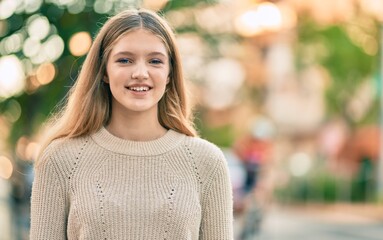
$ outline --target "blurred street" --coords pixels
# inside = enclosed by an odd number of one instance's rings
[[[248,239],[261,240],[294,240],[298,239],[311,240],[375,240],[382,239],[383,233],[383,216],[378,219],[373,216],[359,216],[352,212],[345,212],[338,210],[331,209],[331,210],[312,209],[304,207],[290,208],[284,208],[275,206],[270,208],[266,214],[262,224],[260,234]],[[237,220],[237,225],[241,222]]]

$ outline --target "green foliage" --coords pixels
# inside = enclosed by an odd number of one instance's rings
[[[210,127],[205,125],[197,124],[197,127],[200,132],[201,137],[219,146],[219,147],[228,148],[232,146],[235,138],[235,134],[233,129],[231,125],[227,125],[219,127]]]
[[[360,166],[358,174],[355,177],[351,182],[352,186],[352,191],[353,189],[351,196],[352,201],[360,202],[364,202],[374,200],[375,196],[374,197],[376,186],[375,174],[373,162],[369,159],[365,158],[360,162]]]
[[[206,4],[212,4],[217,2],[219,0],[170,0],[167,4],[165,8],[165,12],[167,10],[172,10],[177,9],[184,8],[192,6],[196,6],[196,5],[205,3]]]
[[[322,27],[308,19],[303,19],[300,23],[298,30],[298,41],[296,47],[298,69],[302,69],[311,64],[318,64],[324,67],[329,73],[331,82],[326,94],[327,107],[329,115],[339,114],[351,122],[351,120],[344,107],[349,100],[353,97],[355,90],[363,80],[374,75],[378,70],[378,63],[379,59],[377,54],[373,55],[367,54],[360,45],[355,44],[347,30],[352,23],[346,23],[342,25],[334,25],[326,27]],[[377,31],[367,32],[362,29],[359,33],[378,40]],[[361,26],[350,26],[356,28],[361,28]],[[378,29],[377,23],[374,29]]]
[[[291,177],[289,184],[287,186],[280,188],[276,190],[276,195],[278,199],[284,202],[305,202],[309,201],[320,202],[333,202],[337,200],[337,193],[339,182],[333,175],[332,173],[321,172],[321,173],[313,175],[302,177]]]
[[[75,79],[81,65],[83,58],[75,59],[66,47],[61,57],[55,62],[56,68],[56,76],[53,82],[48,85],[41,87],[37,91],[28,93],[26,92],[13,98],[20,103],[22,113],[19,119],[13,123],[9,141],[11,145],[14,145],[21,135],[32,136],[38,129],[42,123],[60,100],[64,97]],[[103,20],[106,20],[106,16],[98,14],[93,11],[87,11],[77,14],[70,14],[67,10],[52,4],[43,4],[37,13],[27,14],[15,14],[6,21],[11,26],[8,35],[10,35],[25,28],[27,20],[31,15],[40,14],[47,17],[50,23],[54,25],[57,32],[67,45],[71,36],[78,31],[87,31],[94,34],[98,28],[97,23]],[[21,59],[26,58],[21,51],[15,54]],[[6,105],[10,98],[0,103]]]
[[[291,177],[287,185],[280,187],[275,191],[277,199],[282,202],[296,203],[307,202],[320,202],[327,203],[339,201],[362,202],[371,202],[376,200],[374,195],[375,193],[375,179],[373,171],[373,165],[371,161],[367,160],[363,160],[358,174],[350,180],[338,177],[328,170],[323,167],[315,170],[315,173],[312,172],[306,176],[296,177]]]

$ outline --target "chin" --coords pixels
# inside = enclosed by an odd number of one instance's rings
[[[156,108],[156,106],[132,106],[130,105],[125,107],[127,111],[134,112],[148,112],[153,111],[154,108]]]

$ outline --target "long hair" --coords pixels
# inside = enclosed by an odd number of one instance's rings
[[[170,63],[169,83],[163,97],[160,100],[158,104],[158,118],[161,125],[167,129],[171,129],[189,136],[197,136],[194,126],[193,128],[191,109],[188,105],[185,85],[179,51],[176,45],[175,37],[171,28],[164,19],[154,12],[143,9],[138,10],[126,10],[110,18],[102,27],[96,37],[83,64],[76,82],[67,94],[64,104],[57,113],[52,116],[48,122],[48,130],[49,134],[43,141],[40,153],[44,150],[49,143],[55,139],[62,138],[73,138],[91,134],[97,131],[109,122],[111,116],[112,100],[109,85],[104,83],[103,78],[105,76],[107,60],[114,45],[124,34],[136,29],[143,29],[148,30],[154,34],[162,40],[168,52]]]

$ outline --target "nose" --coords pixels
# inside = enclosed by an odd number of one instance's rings
[[[141,62],[142,63],[137,63],[134,69],[133,68],[132,77],[131,75],[132,79],[134,79],[143,80],[148,78],[148,70],[146,64]]]

